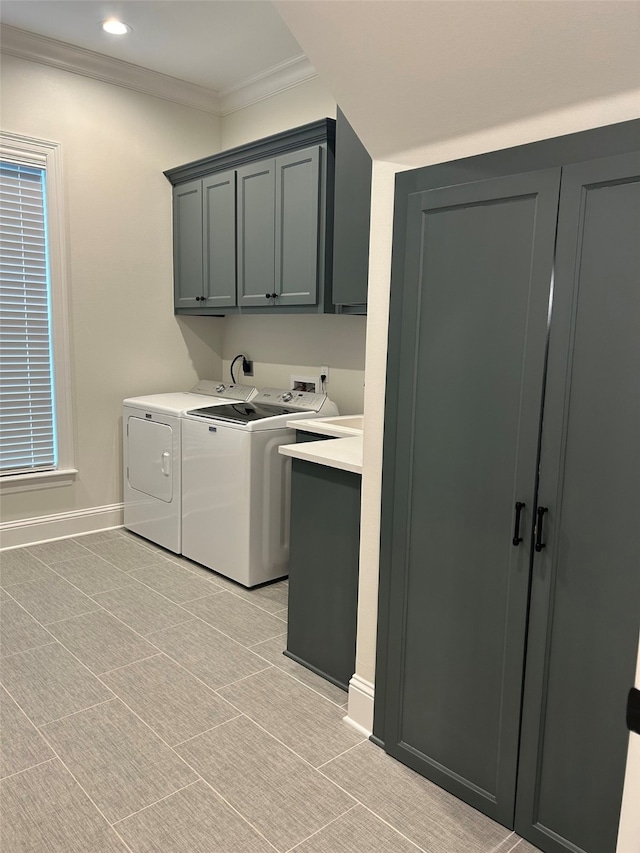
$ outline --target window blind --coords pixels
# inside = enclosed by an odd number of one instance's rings
[[[0,168],[0,475],[50,470],[56,467],[56,447],[52,361],[49,282],[47,256],[46,187],[46,169],[24,164],[1,160]]]

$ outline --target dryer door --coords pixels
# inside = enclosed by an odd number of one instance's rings
[[[128,479],[130,488],[166,502],[171,502],[173,495],[173,429],[170,425],[129,416],[128,423]]]

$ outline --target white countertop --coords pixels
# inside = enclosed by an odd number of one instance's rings
[[[362,423],[362,415],[345,415],[323,418],[313,418],[288,421],[287,426],[294,429],[332,437],[337,437],[362,436],[363,431],[361,426],[353,426],[357,423]]]
[[[352,472],[358,474],[362,474],[362,428],[357,424],[362,422],[361,416],[338,416],[327,418],[316,418],[293,420],[287,423],[288,427],[303,431],[331,437],[329,441],[318,440],[280,446],[279,450],[281,454],[322,465]]]
[[[352,472],[358,474],[362,474],[362,435],[355,435],[347,437],[324,440],[312,441],[280,446],[279,453],[298,459]]]

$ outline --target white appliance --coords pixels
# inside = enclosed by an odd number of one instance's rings
[[[182,417],[186,411],[197,406],[223,406],[235,401],[248,401],[258,393],[255,387],[202,379],[190,392],[165,393],[124,399],[123,404],[124,493],[124,527],[176,553],[181,553],[181,520],[182,510],[181,467]]]
[[[263,389],[251,402],[217,407],[203,407],[187,412],[183,421],[183,451],[182,464],[183,486],[183,555],[249,587],[288,575],[290,496],[290,458],[278,454],[279,445],[295,442],[295,431],[285,425],[290,420],[338,414],[337,406],[323,394],[277,389]]]

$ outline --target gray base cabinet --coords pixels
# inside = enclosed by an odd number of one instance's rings
[[[640,122],[625,124],[400,175],[397,183],[384,465],[379,634],[374,735],[392,755],[548,852],[614,853],[627,752],[626,697],[634,678],[639,627],[640,544],[633,532],[640,514],[640,398],[637,391],[640,368]]]
[[[288,630],[286,654],[345,690],[355,670],[361,476],[355,474],[293,458],[292,463]]]

